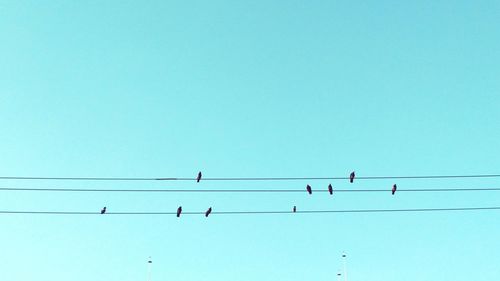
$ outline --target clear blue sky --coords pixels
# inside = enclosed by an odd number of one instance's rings
[[[0,175],[5,176],[155,176],[194,177],[200,169],[208,177],[243,176],[345,176],[354,169],[358,175],[401,175],[498,173],[500,169],[500,1],[306,1],[11,1],[0,1]],[[159,216],[44,216],[0,215],[0,279],[33,281],[146,280],[146,257],[153,256],[153,280],[193,281],[198,280],[282,281],[335,280],[342,251],[347,251],[350,281],[493,280],[500,276],[499,211],[462,213],[353,214],[185,217]],[[174,211],[181,204],[186,211],[203,211],[210,205],[216,210],[287,210],[296,204],[300,210],[492,206],[500,205],[500,193],[367,194],[343,193],[330,197],[325,194],[204,194],[28,193],[3,191],[0,195],[0,210],[97,211],[104,205],[111,211]],[[27,182],[1,181],[1,187],[160,188],[303,188],[307,182],[259,183],[225,183]],[[400,188],[499,187],[499,180],[401,180],[396,182]],[[390,188],[394,181],[356,182],[353,186],[342,180],[332,184],[337,188]],[[327,181],[310,182],[314,189],[327,186]]]

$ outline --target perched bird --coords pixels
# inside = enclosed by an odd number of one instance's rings
[[[293,213],[297,212],[296,211],[296,206],[293,206]]]
[[[199,182],[200,182],[201,178],[202,178],[202,174],[201,171],[200,171],[197,176],[196,181]]]
[[[103,208],[100,213],[103,214],[106,212],[106,207],[103,207]]]
[[[180,205],[177,210],[177,217],[180,217],[182,211],[182,207]]]
[[[312,190],[310,185],[308,185],[307,184],[306,189],[309,194],[312,194]]]
[[[205,217],[208,217],[212,211],[212,208],[211,207],[209,208],[208,209],[205,213]]]
[[[355,171],[351,172],[350,177],[350,183],[353,183],[355,176],[355,172],[353,172]]]
[[[392,188],[392,195],[394,195],[397,189],[397,185],[395,183]]]
[[[333,193],[333,188],[331,184],[328,185],[328,190],[331,196]]]

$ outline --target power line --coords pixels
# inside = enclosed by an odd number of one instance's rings
[[[168,181],[181,180],[179,181],[186,180],[194,180],[194,178],[158,178],[136,177],[33,177],[11,176],[0,176],[0,180],[57,180],[80,181],[150,181],[163,180]]]
[[[500,206],[495,206],[493,207],[468,207],[446,208],[425,208],[403,209],[361,209],[339,210],[308,210],[292,212],[293,211],[216,211],[212,212],[212,215],[259,215],[282,214],[304,214],[349,213],[384,213],[407,212],[442,212],[465,211],[477,211],[496,210],[500,210]],[[102,216],[115,215],[176,215],[176,212],[107,212],[103,215],[98,212],[65,211],[12,211],[2,210],[0,214],[23,214],[46,215],[98,215]],[[206,212],[182,212],[182,215],[204,215]]]
[[[11,176],[1,176],[0,180],[56,180],[79,181],[196,181],[196,178],[176,177],[33,177]],[[211,178],[210,177],[201,179],[201,181],[285,181],[318,180],[348,180],[350,177],[215,177]],[[500,174],[474,174],[470,175],[426,175],[404,176],[357,176],[354,180],[372,180],[395,179],[439,179],[462,178],[496,178],[500,177]]]
[[[479,175],[438,175],[404,176],[356,176],[354,180],[372,180],[395,179],[436,179],[459,178],[493,178],[500,177],[500,174],[483,174]],[[230,178],[207,178],[203,180],[224,181],[284,181],[307,180],[349,180],[349,177],[254,177],[256,178],[251,177],[243,178],[234,177]]]
[[[20,191],[43,192],[141,192],[148,193],[146,192],[167,193],[306,193],[306,189],[109,189],[87,188],[32,188],[10,187],[0,187],[0,191]],[[403,192],[465,192],[488,191],[500,191],[500,188],[428,188],[406,189],[399,188],[396,193]],[[364,193],[369,192],[382,192],[387,193],[392,191],[388,188],[386,189],[334,189],[333,193],[341,192],[354,193],[360,192]],[[323,192],[330,192],[325,189],[319,189],[317,190],[313,189],[312,193]]]

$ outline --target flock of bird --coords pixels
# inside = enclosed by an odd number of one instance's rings
[[[355,173],[354,171],[350,173],[349,179],[350,183],[353,183],[355,178]],[[200,171],[197,176],[196,179],[197,184],[201,181],[202,177],[202,172]],[[182,212],[182,206],[179,206],[177,210],[176,215],[179,218]],[[312,194],[312,188],[308,183],[305,190],[309,193],[307,194]],[[212,210],[212,207],[209,207],[205,213],[205,217],[207,217],[211,214]],[[333,194],[333,188],[331,184],[329,184],[328,187],[328,191],[332,196]],[[394,184],[391,191],[393,196],[394,195],[397,189],[397,185],[395,184]],[[100,214],[105,214],[106,212],[106,207],[102,207]],[[293,206],[292,212],[296,212],[297,210],[296,206]]]
[[[353,183],[355,178],[355,173],[354,171],[350,173],[349,179],[350,183]],[[333,187],[330,183],[328,186],[328,191],[330,195],[333,195]],[[305,190],[310,194],[312,194],[312,188],[308,183]],[[394,195],[397,189],[397,185],[395,184],[394,184],[391,190],[392,195]],[[297,209],[296,206],[293,206],[292,211],[293,212],[295,213]]]

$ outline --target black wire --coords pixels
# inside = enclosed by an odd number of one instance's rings
[[[427,208],[405,209],[374,209],[330,210],[310,210],[291,212],[293,211],[216,211],[211,213],[211,215],[253,215],[276,214],[307,214],[330,213],[378,213],[401,212],[435,212],[458,211],[470,211],[493,210],[500,210],[500,206],[495,206],[493,207],[469,207],[447,208]],[[100,214],[100,212],[81,212],[59,211],[0,211],[0,214],[26,214],[49,215],[99,215],[103,216],[110,215],[176,215],[176,212],[108,212],[104,214]],[[206,212],[182,212],[182,215],[204,215]]]
[[[88,188],[90,189],[76,188],[29,188],[7,187],[0,187],[0,191],[22,191],[45,192],[146,192],[159,192],[182,193],[306,193],[306,189],[96,189]],[[484,191],[500,191],[500,188],[429,188],[425,189],[398,189],[396,193],[403,192],[461,192]],[[390,188],[386,189],[334,189],[332,193],[343,192],[391,192]],[[313,193],[322,192],[330,192],[324,188],[320,190],[312,190]]]
[[[141,181],[170,180],[195,180],[191,178],[149,178],[143,177],[145,178],[137,177],[139,178],[125,177],[30,177],[8,176],[1,176],[0,180],[58,180],[81,181]]]
[[[1,176],[0,180],[57,180],[80,181],[195,181],[197,178],[184,178],[168,177],[164,178],[160,177],[31,177],[9,176]],[[284,181],[307,180],[348,180],[350,177],[217,177],[212,178],[202,178],[201,181]],[[370,180],[393,179],[437,179],[460,178],[495,178],[500,177],[500,174],[476,174],[474,175],[433,175],[411,176],[359,176],[354,179],[357,180]]]
[[[500,177],[500,174],[483,174],[479,175],[433,175],[411,176],[356,176],[354,180],[370,180],[393,179],[435,179],[458,178],[485,178]],[[236,177],[232,178],[205,178],[201,180],[226,181],[283,181],[306,180],[349,180],[351,177],[258,177],[250,178],[252,177],[243,178]]]

